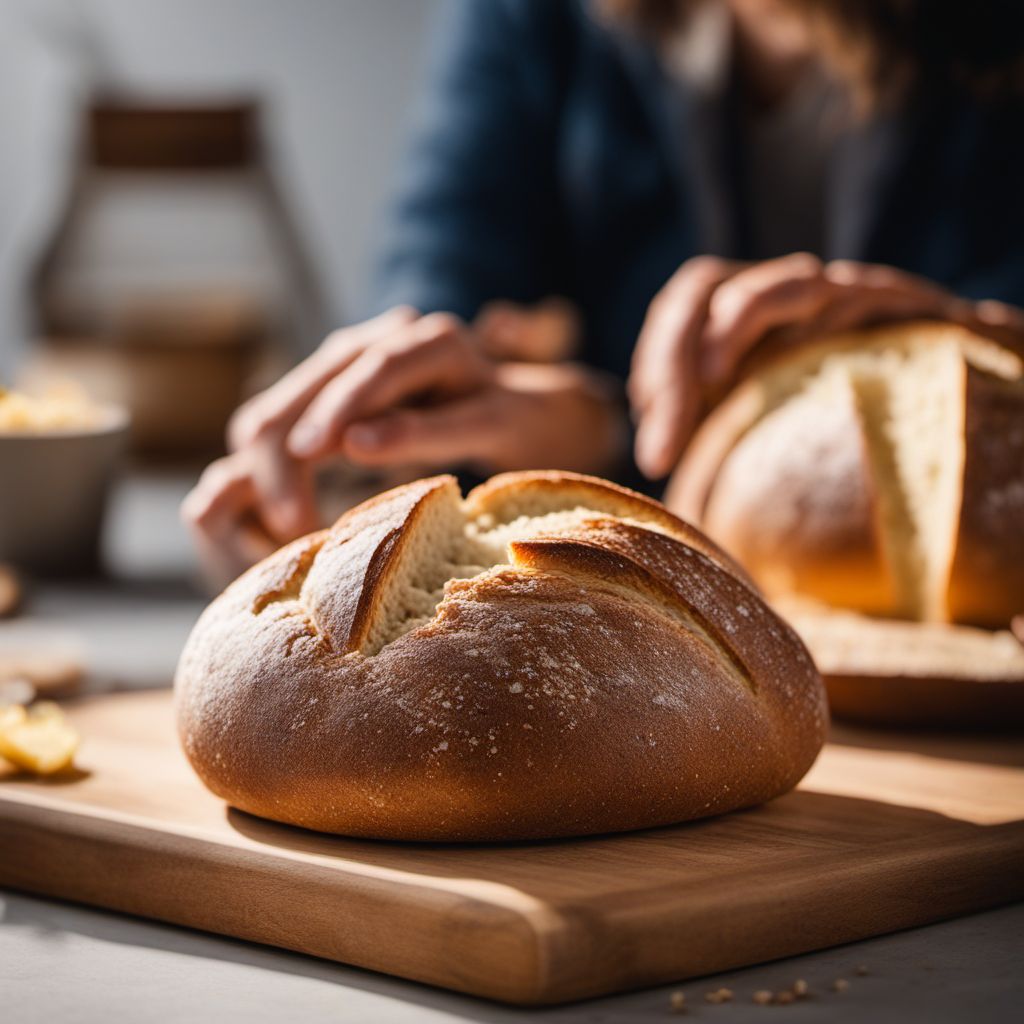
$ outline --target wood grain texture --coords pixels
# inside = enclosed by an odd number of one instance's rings
[[[79,702],[72,713],[85,738],[76,777],[47,783],[12,775],[0,781],[0,884],[288,948],[486,997],[522,1004],[553,1003],[704,974],[936,920],[1024,896],[1024,750],[1020,741],[923,738],[842,729],[838,731],[800,790],[760,808],[683,826],[572,841],[484,846],[386,843],[340,839],[266,822],[227,808],[201,788],[176,747],[168,692],[97,697]]]

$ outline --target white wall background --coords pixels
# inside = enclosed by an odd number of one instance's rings
[[[27,340],[22,293],[26,269],[55,212],[69,162],[75,107],[86,81],[100,74],[110,83],[177,97],[259,92],[268,101],[271,158],[310,249],[336,320],[355,318],[364,304],[373,230],[394,173],[410,106],[421,72],[428,27],[440,0],[0,0],[0,379],[12,372]],[[82,54],[80,38],[84,27],[92,54]]]

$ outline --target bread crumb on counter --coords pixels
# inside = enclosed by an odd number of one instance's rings
[[[797,978],[789,987],[776,990],[765,988],[755,990],[751,995],[751,1003],[760,1006],[779,1006],[790,1005],[798,1001],[812,998],[813,994],[809,982],[802,978]],[[704,1001],[709,1004],[717,1005],[734,1001],[734,991],[726,987],[721,987],[704,993]],[[680,1013],[686,1012],[688,1008],[685,995],[681,990],[670,994],[670,1008],[673,1012]],[[845,978],[836,978],[827,986],[834,993],[846,993],[850,988],[850,984]],[[859,964],[852,971],[859,976],[866,976],[869,972],[865,965]]]
[[[714,1004],[718,1004],[728,1002],[732,1000],[734,996],[733,991],[724,987],[716,990],[707,992],[704,997],[706,1002]]]

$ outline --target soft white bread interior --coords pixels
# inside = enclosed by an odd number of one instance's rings
[[[380,579],[373,618],[358,650],[370,655],[433,618],[450,582],[478,577],[495,568],[510,568],[510,545],[544,535],[553,535],[608,518],[687,540],[699,550],[737,573],[743,574],[727,554],[658,505],[630,492],[620,493],[607,486],[595,487],[585,478],[573,478],[564,474],[535,473],[524,479],[523,473],[500,476],[472,492],[464,503],[453,485],[435,488],[416,510],[417,528],[405,537],[403,557]]]
[[[744,564],[772,597],[800,592],[834,605],[868,613],[924,621],[961,621],[1003,626],[1024,603],[1024,491],[1024,363],[1015,353],[952,325],[911,323],[832,337],[765,370],[747,382],[705,422],[670,487],[668,505],[694,518]],[[781,509],[790,519],[785,532],[776,526]]]
[[[887,677],[908,676],[926,679],[947,677],[985,681],[1008,680],[1024,684],[1024,647],[1009,630],[995,631],[945,623],[915,623],[899,620],[884,620],[797,602],[782,602],[775,605],[806,642],[819,669],[824,675],[871,676]]]
[[[539,471],[499,476],[462,499],[452,477],[425,479],[385,493],[347,513],[332,528],[285,547],[235,582],[205,612],[184,649],[176,680],[179,727],[186,755],[210,789],[243,810],[292,824],[345,834],[407,839],[470,840],[522,839],[647,827],[717,813],[770,798],[792,787],[810,766],[825,737],[826,713],[821,682],[801,642],[711,541],[651,500],[597,479]]]

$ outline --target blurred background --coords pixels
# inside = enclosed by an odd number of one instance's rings
[[[16,583],[0,577],[0,618],[19,604],[33,614],[0,626],[0,675],[27,675],[23,652],[32,651],[37,671],[164,683],[202,599],[196,584],[196,555],[176,511],[182,497],[222,442],[224,421],[241,394],[314,348],[326,328],[364,316],[369,244],[393,175],[437,0],[174,0],[0,0],[0,344],[0,386],[46,391],[73,379],[89,397],[127,406],[132,422],[126,437],[123,422],[55,445],[15,429],[2,451],[4,541],[30,571]],[[83,580],[47,589],[31,581],[54,573]],[[45,481],[46,505],[25,499]],[[77,431],[74,401],[60,415]]]
[[[260,155],[272,174],[296,236],[302,243],[315,286],[322,291],[325,319],[333,323],[358,317],[367,273],[367,245],[394,167],[436,0],[397,0],[384,4],[368,0],[302,0],[287,4],[263,0],[0,0],[0,181],[0,372],[6,379],[21,365],[36,327],[30,284],[38,263],[61,230],[89,131],[88,106],[99,97],[125,104],[219,108],[256,103]],[[160,238],[130,240],[140,258],[174,261]],[[319,339],[309,332],[296,342],[310,347]],[[98,232],[116,232],[117,223],[96,225]],[[230,233],[232,224],[209,225]]]
[[[0,629],[23,649],[51,648],[53,626],[73,628],[92,673],[106,679],[166,681],[204,595],[199,572],[222,584],[281,543],[313,528],[290,517],[308,485],[307,519],[324,523],[369,494],[444,466],[476,472],[545,465],[598,473],[652,489],[677,465],[691,426],[734,384],[746,348],[767,340],[796,345],[827,332],[914,317],[961,323],[1023,351],[1020,167],[1024,24],[1014,6],[992,0],[969,15],[957,3],[892,0],[861,6],[805,0],[604,0],[598,5],[454,5],[442,25],[435,0],[0,0],[0,613],[27,612]],[[361,449],[352,430],[333,449],[284,457],[258,430],[206,476],[222,529],[192,521],[198,552],[178,516],[183,497],[225,446],[225,427],[234,409],[314,350],[331,329],[369,316],[371,263],[384,255],[386,301],[457,314],[467,327],[405,326],[405,341],[433,354],[387,410],[364,410],[362,427],[385,411],[415,422],[421,448]],[[1007,509],[997,528],[987,524],[986,555],[1005,578],[997,608],[965,619],[1003,628],[1020,610],[1019,433],[994,417],[998,462],[980,506]],[[704,306],[699,377],[659,344],[681,342],[673,325],[640,329],[660,316],[651,300],[676,273],[701,273],[697,254],[729,257],[687,301]],[[632,374],[641,400],[634,467],[622,383],[644,334],[646,372]],[[717,323],[732,294],[758,297],[757,330]],[[767,470],[749,536],[765,541],[759,509],[794,492]],[[1004,423],[1019,423],[1023,362],[1007,350],[1001,357],[1016,397]],[[879,342],[895,359],[935,349],[930,331],[922,340]],[[909,410],[919,381],[938,387],[926,361],[906,373]],[[845,568],[835,574],[838,606],[860,609]],[[794,560],[771,538],[772,572],[789,581]],[[779,303],[772,281],[791,275],[801,301]],[[887,497],[910,519],[910,475]],[[941,564],[914,520],[921,565]],[[950,441],[917,446],[934,454],[961,442],[950,414]],[[445,44],[431,76],[423,75],[434,39]],[[701,521],[709,491],[682,514]],[[865,610],[907,616],[909,603]],[[852,417],[843,437],[856,445],[860,427]],[[477,376],[465,351],[488,358]],[[452,386],[452,364],[473,378]],[[396,207],[382,247],[386,203]],[[679,465],[675,484],[699,480]],[[911,419],[905,436],[930,433]],[[824,502],[830,529],[844,526]]]
[[[37,392],[72,378],[93,397],[127,405],[133,422],[128,443],[136,470],[156,469],[148,488],[180,490],[221,443],[225,418],[243,394],[314,348],[328,328],[363,316],[370,244],[408,119],[437,0],[302,0],[284,5],[273,0],[0,0],[0,274],[0,385],[27,385]],[[115,538],[107,563],[122,567],[145,516],[125,510],[135,491],[120,489],[106,533]],[[176,502],[164,500],[153,505],[164,517],[164,567],[187,566],[193,557],[171,513]],[[140,536],[138,549],[160,557]]]

